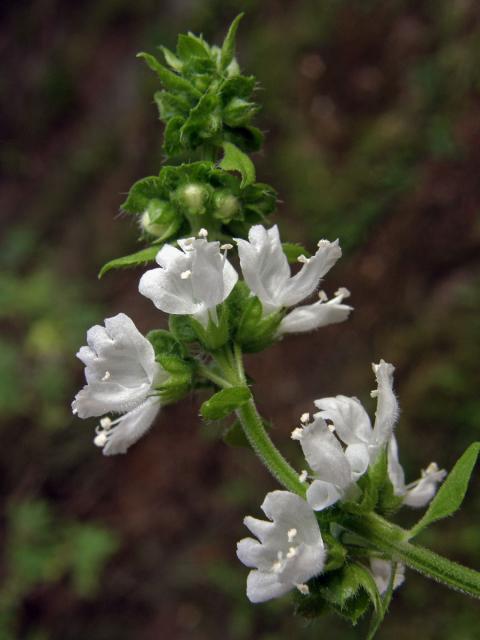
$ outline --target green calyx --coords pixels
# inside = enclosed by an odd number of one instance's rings
[[[168,404],[178,401],[187,395],[193,387],[195,370],[195,364],[182,343],[178,341],[172,333],[162,330],[155,330],[148,333],[146,337],[151,343],[155,352],[156,360],[168,375],[166,381],[156,387],[156,391],[160,397],[163,405]]]
[[[139,54],[160,79],[163,89],[155,93],[154,98],[158,108],[160,119],[166,124],[164,149],[168,156],[185,154],[206,145],[213,149],[220,148],[225,141],[230,141],[245,151],[258,150],[264,135],[251,123],[259,108],[252,98],[256,83],[254,77],[242,75],[235,57],[235,36],[242,14],[233,21],[221,48],[209,45],[202,37],[191,33],[179,35],[175,53],[162,46],[165,65],[152,55],[145,53]]]

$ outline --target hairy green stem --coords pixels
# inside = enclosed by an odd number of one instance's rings
[[[253,396],[249,401],[236,410],[237,417],[252,448],[273,476],[287,489],[305,498],[305,486],[299,479],[299,475],[276,448],[266,431],[262,419],[257,411]],[[233,348],[233,352],[229,349],[224,349],[213,354],[214,360],[220,368],[222,374],[229,383],[234,386],[247,386],[243,363],[241,348],[235,344]]]
[[[441,583],[453,589],[461,591],[474,597],[480,598],[480,573],[476,571],[449,560],[427,549],[409,542],[407,531],[385,520],[376,514],[372,513],[356,517],[349,517],[343,525],[350,531],[359,535],[376,548],[384,553],[395,561],[401,562],[424,575]]]
[[[236,414],[243,428],[245,434],[250,444],[256,453],[274,477],[287,489],[305,498],[305,485],[300,482],[298,474],[285,459],[272,442],[266,431],[261,418],[257,412],[253,398],[237,409]]]

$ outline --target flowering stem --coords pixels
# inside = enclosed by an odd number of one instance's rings
[[[300,482],[298,474],[277,449],[266,431],[261,417],[258,412],[252,395],[248,402],[237,408],[236,415],[252,448],[275,478],[285,487],[289,490],[296,493],[305,498],[305,486]],[[221,386],[247,386],[241,348],[235,344],[232,350],[225,348],[212,354],[215,361],[219,367],[224,378],[214,375],[218,380],[217,384],[222,381]],[[202,373],[214,381],[209,369],[207,374],[202,367]]]
[[[198,370],[204,377],[213,382],[218,386],[222,388],[227,388],[233,386],[229,381],[212,371],[209,367],[202,365],[198,365]]]
[[[273,476],[286,488],[291,491],[296,493],[302,497],[305,497],[305,486],[300,482],[298,474],[277,449],[266,432],[263,422],[256,408],[253,397],[248,402],[237,409],[236,414],[243,428],[245,434],[250,444],[256,453]]]
[[[379,550],[384,552],[396,561],[401,562],[415,570],[453,589],[461,591],[474,597],[480,598],[480,573],[449,560],[427,549],[409,542],[407,531],[385,520],[376,514],[372,513],[356,518],[352,517],[343,523],[346,528],[362,537]]]

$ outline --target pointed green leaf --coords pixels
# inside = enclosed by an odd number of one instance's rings
[[[154,245],[141,250],[133,254],[115,259],[110,261],[103,266],[99,273],[98,278],[101,278],[104,274],[113,269],[118,269],[131,267],[140,265],[144,265],[154,261],[156,256],[159,251],[159,245]]]
[[[225,418],[236,409],[250,400],[251,396],[249,389],[244,386],[237,386],[224,389],[215,394],[208,400],[203,403],[200,410],[202,417],[207,420],[219,420]]]
[[[235,42],[237,29],[240,22],[244,14],[242,13],[235,18],[230,26],[227,34],[223,43],[221,51],[221,66],[225,70],[232,61],[234,57],[235,51]]]
[[[183,64],[172,51],[163,46],[160,47],[160,48],[168,65],[177,72],[182,72]]]
[[[229,142],[223,142],[224,156],[219,165],[221,168],[227,171],[238,171],[242,177],[241,186],[242,188],[255,182],[255,168],[249,157],[236,146]]]
[[[425,514],[410,531],[412,537],[434,522],[438,520],[449,516],[459,509],[465,496],[470,478],[480,452],[480,442],[472,443],[456,463],[436,495]]]
[[[184,62],[188,62],[192,57],[209,59],[210,55],[207,44],[200,38],[190,33],[188,35],[182,34],[178,35],[177,50],[177,54]]]
[[[201,94],[188,80],[174,73],[162,65],[155,57],[147,53],[143,52],[136,55],[139,58],[143,58],[147,64],[159,77],[166,89],[173,91],[178,91],[183,92],[195,98],[200,98]]]

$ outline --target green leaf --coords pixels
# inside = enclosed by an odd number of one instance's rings
[[[222,121],[219,103],[219,97],[213,93],[205,93],[194,108],[190,112],[189,116],[186,120],[180,131],[180,137],[182,144],[184,144],[187,137],[193,146],[197,146],[202,143],[204,139],[214,136],[222,128]]]
[[[235,410],[250,400],[251,396],[249,389],[244,386],[237,386],[221,390],[215,394],[208,400],[203,403],[200,410],[202,417],[207,420],[219,420],[226,417]]]
[[[229,142],[224,142],[223,147],[225,155],[219,165],[223,169],[227,171],[238,171],[242,177],[241,186],[242,188],[255,182],[255,168],[249,157],[236,146]]]
[[[151,343],[157,355],[162,354],[174,355],[182,357],[186,355],[186,351],[182,344],[170,332],[163,330],[152,330],[145,336]]]
[[[235,51],[235,47],[236,33],[240,22],[244,14],[240,13],[233,21],[230,26],[222,46],[220,60],[222,69],[226,69],[232,61],[234,57]]]
[[[468,486],[469,481],[480,452],[480,442],[476,442],[471,444],[465,452],[456,463],[436,495],[425,514],[410,531],[411,537],[415,536],[421,531],[434,522],[438,520],[449,516],[459,509],[464,499]]]
[[[152,199],[162,199],[164,191],[159,177],[155,176],[149,176],[138,181],[131,187],[127,198],[120,208],[125,212],[135,214],[143,213]]]
[[[303,255],[308,258],[312,255],[300,244],[296,243],[284,242],[286,243],[282,243],[282,248],[287,258],[289,263],[295,263],[301,255]]]
[[[131,267],[140,265],[144,265],[154,261],[156,256],[159,251],[159,245],[154,245],[141,250],[133,254],[115,259],[110,261],[103,266],[98,275],[99,279],[109,271],[113,269],[118,269]]]
[[[168,65],[177,72],[180,73],[183,67],[183,64],[175,54],[164,46],[159,46],[162,52]]]
[[[145,60],[150,69],[157,73],[165,88],[171,91],[176,91],[183,92],[192,97],[197,99],[201,97],[201,92],[197,89],[186,79],[174,73],[162,65],[155,57],[147,53],[144,52],[137,54],[137,57]]]
[[[206,44],[202,39],[197,37],[190,33],[188,35],[182,34],[178,35],[177,48],[177,54],[184,62],[188,62],[193,57],[204,59],[210,59],[210,53]]]
[[[182,149],[180,138],[180,133],[185,121],[185,119],[181,116],[173,116],[166,124],[164,132],[164,141],[163,148],[168,155],[174,155],[180,152]]]

